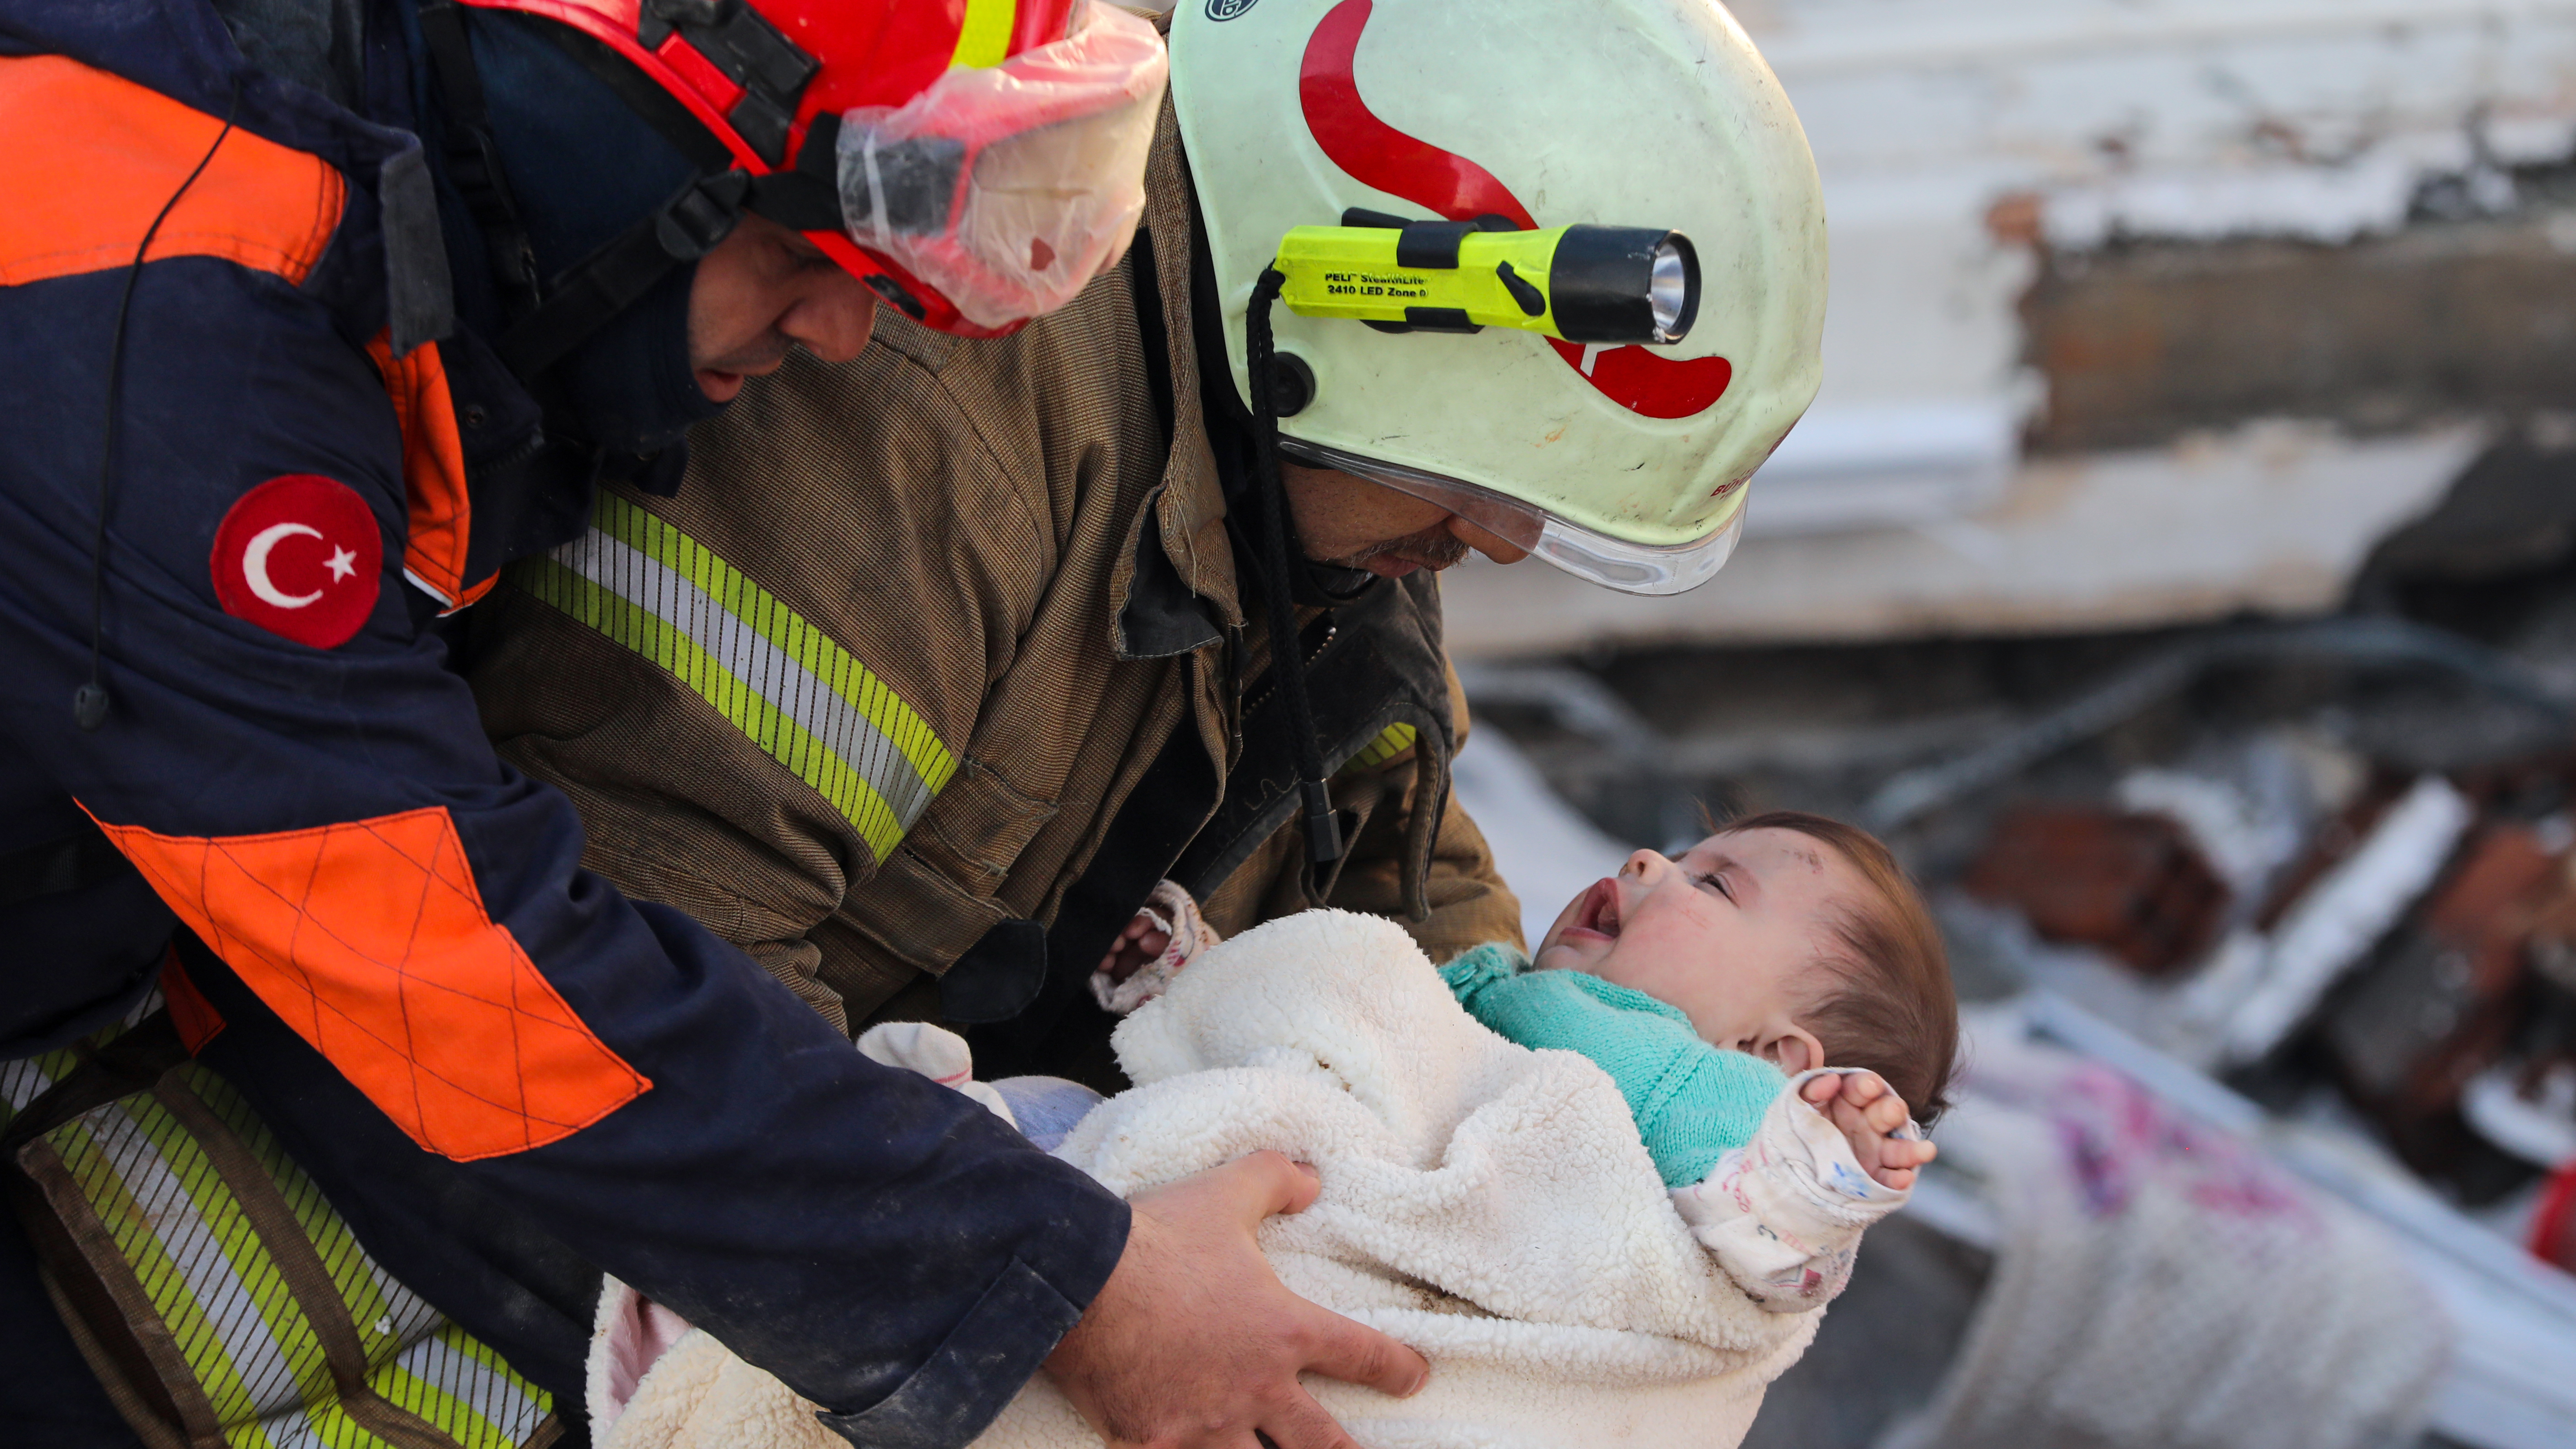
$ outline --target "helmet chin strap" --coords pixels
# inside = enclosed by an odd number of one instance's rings
[[[530,385],[677,268],[693,264],[715,248],[738,224],[749,203],[754,180],[746,171],[724,170],[700,176],[551,282],[542,279],[521,210],[502,167],[481,78],[456,0],[427,0],[418,17],[445,108],[448,172],[484,233],[508,323],[493,345],[507,368]]]
[[[1285,700],[1296,745],[1304,832],[1308,848],[1307,884],[1313,895],[1314,867],[1329,865],[1344,855],[1338,819],[1329,798],[1292,599],[1285,498],[1278,438],[1277,368],[1269,312],[1287,278],[1274,267],[1258,278],[1247,313],[1247,366],[1253,399],[1256,484],[1264,514],[1265,546],[1261,569],[1264,617],[1271,644],[1271,666]]]

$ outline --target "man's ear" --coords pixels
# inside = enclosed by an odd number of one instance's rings
[[[1777,1066],[1787,1075],[1793,1077],[1803,1072],[1826,1065],[1825,1055],[1819,1039],[1795,1023],[1781,1022],[1766,1033],[1755,1053]]]

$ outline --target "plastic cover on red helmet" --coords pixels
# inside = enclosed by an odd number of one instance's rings
[[[1067,36],[984,68],[955,67],[903,105],[856,108],[844,114],[839,136],[838,181],[850,238],[943,296],[969,324],[1000,329],[1061,307],[1125,251],[1145,202],[1142,177],[1168,74],[1168,54],[1150,23],[1105,4],[1080,6]]]

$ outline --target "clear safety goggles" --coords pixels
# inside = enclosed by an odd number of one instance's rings
[[[1151,24],[1108,4],[1080,6],[1066,37],[985,68],[956,67],[901,107],[869,107],[845,113],[838,136],[837,183],[849,238],[939,294],[972,326],[988,331],[1004,330],[1060,307],[1123,254],[1134,235],[1144,204],[1143,173],[1168,75],[1167,52]]]
[[[1520,500],[1477,485],[1283,436],[1279,441],[1281,454],[1308,466],[1341,471],[1435,504],[1574,576],[1620,592],[1649,596],[1680,594],[1701,585],[1726,564],[1740,540],[1745,509],[1741,500],[1714,531],[1692,543],[1664,546],[1638,544],[1575,525]]]

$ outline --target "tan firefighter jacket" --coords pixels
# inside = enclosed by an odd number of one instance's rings
[[[976,1038],[987,1069],[1068,1069],[1036,1043],[1106,1036],[1080,983],[1160,875],[1192,887],[1224,933],[1304,907],[1284,708],[1268,697],[1266,632],[1244,616],[1218,469],[1202,421],[1190,278],[1193,205],[1167,110],[1136,255],[1061,311],[1004,340],[962,342],[881,311],[874,346],[846,367],[798,358],[692,435],[692,463],[676,498],[603,490],[589,535],[515,569],[478,613],[473,682],[501,756],[571,795],[589,830],[586,863],[633,897],[682,909],[747,950],[846,1029],[883,1014],[991,1024]],[[1487,940],[1518,940],[1518,911],[1474,826],[1449,798],[1447,761],[1464,729],[1464,708],[1440,651],[1437,582],[1420,576],[1372,585],[1353,606],[1303,611],[1312,692],[1351,852],[1324,890],[1329,904],[1397,916],[1437,959]]]

